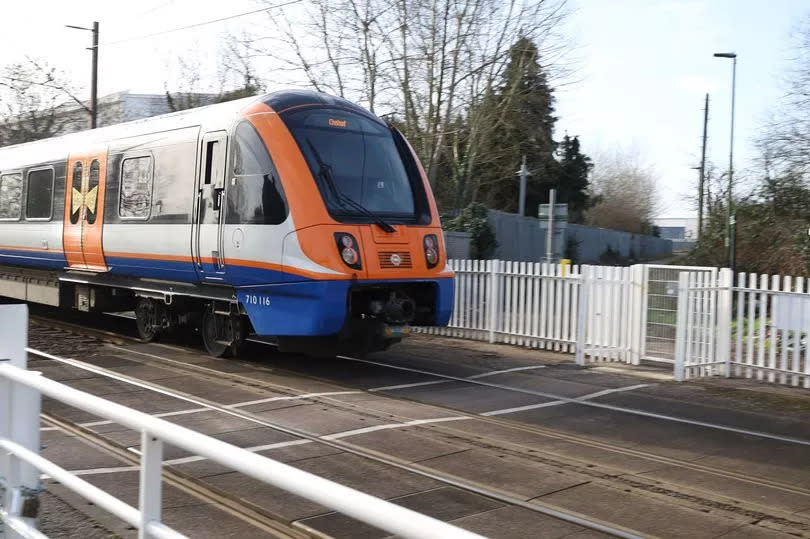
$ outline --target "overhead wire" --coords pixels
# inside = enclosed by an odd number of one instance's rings
[[[134,37],[102,43],[99,44],[98,47],[106,47],[134,41],[156,37],[162,35],[198,27],[225,21],[272,10],[284,7],[302,2],[304,0],[289,0],[289,1],[255,10],[236,14],[206,21],[195,23],[188,25]]]

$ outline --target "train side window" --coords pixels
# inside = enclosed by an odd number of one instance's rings
[[[88,224],[94,224],[96,220],[98,199],[100,167],[100,164],[98,160],[94,159],[90,166],[87,192],[85,196],[85,202],[87,214],[87,220]]]
[[[262,139],[250,123],[244,120],[237,127],[234,138],[232,164],[233,176],[227,188],[227,203],[226,224],[280,224],[286,220],[288,213],[288,206],[277,170]]]
[[[151,155],[123,159],[122,163],[121,184],[119,206],[119,216],[123,219],[148,219],[151,207],[153,176],[153,164]]]
[[[80,212],[83,200],[82,192],[82,183],[83,167],[81,162],[77,161],[74,165],[72,176],[71,189],[70,220],[71,224],[77,224],[79,220],[81,212]]]
[[[26,219],[46,220],[50,220],[52,216],[53,195],[54,183],[54,172],[52,168],[43,169],[28,171],[27,180]]]
[[[204,184],[209,186],[212,182],[212,178],[214,174],[214,157],[217,151],[218,145],[218,141],[209,141],[206,146],[206,160],[204,178]]]
[[[19,220],[21,212],[22,178],[22,173],[13,173],[0,176],[0,220]]]

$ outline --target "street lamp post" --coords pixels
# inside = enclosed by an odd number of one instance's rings
[[[733,206],[733,158],[734,136],[735,104],[736,82],[736,72],[737,54],[733,52],[727,52],[723,53],[715,53],[713,57],[724,58],[729,58],[733,60],[732,73],[732,91],[731,108],[730,139],[728,180],[728,225],[726,238],[727,240],[729,259],[729,266],[733,275],[735,274],[736,262],[736,218]]]
[[[91,46],[92,56],[91,85],[90,114],[90,129],[95,129],[97,126],[97,104],[98,58],[98,48],[99,26],[99,22],[94,22],[92,28],[83,27],[71,25],[64,25],[69,28],[88,31],[92,32],[92,48]]]

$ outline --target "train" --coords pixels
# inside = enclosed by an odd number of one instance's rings
[[[231,357],[251,334],[273,338],[283,350],[304,352],[365,353],[383,350],[409,334],[412,326],[444,326],[451,316],[454,288],[436,203],[420,161],[406,138],[391,124],[348,100],[314,91],[288,90],[177,112],[33,142],[0,148],[0,296],[87,312],[133,312],[139,338],[147,342],[187,326],[197,329],[208,354]]]

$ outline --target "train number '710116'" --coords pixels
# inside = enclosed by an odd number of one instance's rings
[[[244,304],[257,305],[262,306],[269,307],[271,303],[270,297],[265,295],[257,294],[246,294],[244,297]]]

